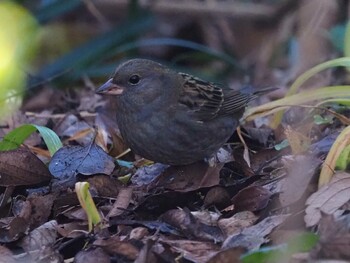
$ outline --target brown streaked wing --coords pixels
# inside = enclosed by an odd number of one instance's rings
[[[234,114],[236,112],[245,108],[247,105],[255,96],[251,94],[243,93],[238,91],[232,90],[228,90],[225,94],[225,98],[222,107],[222,113],[226,115]]]
[[[223,90],[219,87],[213,84],[194,77],[184,73],[178,73],[183,77],[185,81],[183,85],[182,93],[180,95],[179,103],[186,105],[189,109],[189,110],[193,111],[199,120],[206,120],[214,118],[220,111],[224,101],[224,97]]]

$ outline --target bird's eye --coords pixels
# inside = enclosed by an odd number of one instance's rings
[[[135,85],[139,83],[140,79],[141,78],[137,75],[133,75],[130,77],[128,82],[133,85]]]

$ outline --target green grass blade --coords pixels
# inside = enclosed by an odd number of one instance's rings
[[[315,101],[320,100],[320,101],[332,99],[336,99],[340,101],[343,101],[350,97],[350,86],[346,85],[347,86],[332,86],[320,88],[312,90],[305,91],[277,100],[255,107],[249,109],[248,108],[243,117],[244,120],[249,121],[254,119],[260,117],[266,116],[276,112],[278,113],[283,110],[287,109],[295,105],[303,105]]]
[[[56,133],[52,130],[46,127],[37,125],[33,125],[39,132],[41,135],[52,157],[56,151],[62,147],[62,144],[59,138]]]
[[[31,134],[37,130],[41,135],[51,155],[52,156],[58,149],[62,147],[62,144],[59,138],[54,131],[46,127],[32,124],[25,124],[14,129],[4,136],[3,140],[0,143],[0,151],[4,151],[11,150],[18,148]]]
[[[338,58],[333,60],[327,61],[316,66],[308,70],[298,77],[292,85],[286,95],[286,97],[295,94],[302,84],[303,84],[309,79],[313,76],[322,71],[329,68],[338,67],[340,66],[345,67],[350,67],[350,57],[341,57],[343,58]],[[284,111],[281,111],[276,114],[271,126],[273,127],[277,127],[280,123],[281,122]]]

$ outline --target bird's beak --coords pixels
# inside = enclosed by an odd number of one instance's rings
[[[123,93],[124,89],[120,86],[117,85],[112,82],[113,80],[112,78],[110,79],[96,90],[96,93],[99,94],[117,95],[119,95]]]

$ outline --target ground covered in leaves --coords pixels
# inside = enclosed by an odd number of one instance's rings
[[[349,26],[344,26],[346,3],[339,1],[291,1],[251,3],[247,1],[212,1],[210,6],[194,0],[182,5],[163,0],[153,5],[140,4],[136,11],[142,13],[140,22],[130,14],[119,21],[110,9],[117,6],[122,14],[129,1],[72,1],[70,5],[60,5],[33,13],[44,29],[44,42],[41,47],[43,56],[36,59],[37,75],[29,77],[26,95],[19,109],[12,111],[1,124],[0,159],[0,262],[211,262],[307,262],[327,259],[350,260],[350,175],[348,171],[350,157],[350,88],[347,70],[333,69],[350,65]],[[242,68],[249,69],[253,86],[260,87],[270,86],[279,87],[277,91],[262,97],[249,107],[240,127],[220,150],[215,159],[184,166],[170,166],[151,162],[133,154],[124,143],[115,120],[115,105],[105,97],[95,94],[96,87],[105,81],[122,59],[138,56],[174,62],[174,67],[210,79],[225,79],[233,87],[242,87]],[[67,40],[75,49],[53,46],[51,31]],[[286,41],[290,44],[290,52],[284,52]],[[209,14],[213,16],[213,22],[202,18]],[[188,36],[187,32],[201,32],[196,36]],[[48,56],[57,52],[61,55],[52,59]],[[28,10],[35,10],[34,4],[27,4]],[[72,35],[76,37],[73,45],[69,40]],[[137,1],[130,1],[130,11]],[[179,19],[178,12],[184,15],[184,20]],[[95,23],[87,22],[93,16]],[[68,31],[63,35],[61,27]],[[104,30],[101,35],[93,35]]]

